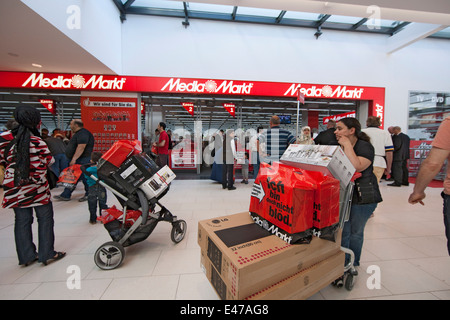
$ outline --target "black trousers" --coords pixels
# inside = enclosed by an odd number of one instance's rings
[[[449,255],[450,255],[450,195],[448,195],[443,192],[442,191],[441,195],[443,199],[443,214],[444,220],[445,232],[447,239],[447,247]]]
[[[222,184],[224,188],[228,187],[228,188],[232,187],[234,182],[233,181],[234,176],[233,175],[233,170],[234,164],[223,164],[222,167]]]
[[[399,161],[393,161],[392,164],[391,173],[395,183],[398,184],[408,184],[409,172],[408,173],[407,162],[409,160],[401,160]]]

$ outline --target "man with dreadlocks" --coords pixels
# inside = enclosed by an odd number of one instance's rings
[[[2,134],[0,141],[0,165],[5,166],[4,193],[2,204],[3,208],[12,208],[15,214],[14,234],[19,264],[27,266],[38,260],[46,266],[48,262],[58,260],[65,256],[65,252],[55,252],[54,247],[54,231],[53,206],[51,200],[50,190],[46,175],[49,165],[54,161],[46,144],[40,137],[38,129],[41,123],[40,113],[36,108],[29,106],[18,106],[14,112],[14,117],[17,123],[13,129]],[[38,233],[39,247],[37,252],[32,236],[33,208],[38,220]]]

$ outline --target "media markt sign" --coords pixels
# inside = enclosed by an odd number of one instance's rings
[[[104,75],[96,76],[98,75],[93,75],[86,80],[84,76],[80,75],[74,75],[71,77],[67,77],[60,75],[52,78],[46,77],[45,78],[43,73],[39,74],[33,73],[28,78],[22,85],[21,87],[62,89],[63,88],[70,89],[74,88],[79,89],[122,90],[126,79],[125,77],[116,77],[111,80],[104,79]]]
[[[202,82],[198,80],[194,80],[189,82],[182,82],[180,78],[177,79],[171,78],[161,89],[162,92],[178,92],[201,93],[210,93],[233,94],[251,94],[251,90],[254,84],[250,83],[243,82],[242,84],[237,84],[232,80],[222,80],[219,84],[214,80],[209,80]]]

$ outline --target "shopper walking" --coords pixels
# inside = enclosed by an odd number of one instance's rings
[[[161,167],[165,167],[164,166],[169,164],[168,160],[169,148],[169,138],[167,132],[165,131],[166,125],[164,122],[160,122],[158,125],[157,129],[159,133],[159,137],[158,142],[155,142],[154,145],[157,149],[158,157],[158,162],[160,163],[156,163]]]
[[[27,266],[38,260],[45,265],[52,261],[61,259],[65,256],[65,252],[55,252],[54,247],[54,214],[49,185],[46,176],[47,170],[53,159],[47,145],[40,137],[38,128],[41,122],[40,113],[36,108],[29,106],[18,106],[14,112],[14,117],[18,124],[11,133],[3,136],[7,141],[0,142],[0,164],[5,166],[4,195],[2,203],[3,208],[12,208],[15,214],[14,234],[19,265]],[[33,241],[32,228],[33,218],[33,209],[36,214],[38,222],[38,251]]]
[[[424,205],[423,201],[426,197],[425,190],[430,182],[433,180],[440,171],[446,160],[450,163],[450,117],[446,117],[443,121],[440,126],[431,145],[433,145],[426,159],[422,163],[416,178],[416,180],[413,191],[409,197],[408,202],[412,204],[420,203],[420,204]],[[447,249],[450,256],[450,166],[447,166],[447,171],[444,183],[444,189],[441,194],[443,201],[443,211],[445,231],[447,239]]]
[[[234,130],[228,129],[224,137],[222,151],[223,155],[222,176],[222,185],[223,189],[234,190],[237,188],[234,185],[234,161],[236,158],[236,153],[235,134]]]
[[[98,183],[97,164],[102,155],[100,152],[93,152],[91,156],[91,163],[96,165],[90,166],[86,169],[87,173],[97,178],[97,181],[89,177],[89,175],[86,175],[87,182],[89,187],[88,198],[88,207],[90,214],[89,224],[96,224],[97,218],[97,203],[99,210],[99,217],[103,209],[108,209],[107,202],[107,193],[105,187],[104,187]]]
[[[260,154],[262,161],[270,164],[274,161],[278,161],[286,150],[289,145],[296,142],[296,138],[292,133],[287,130],[280,128],[280,118],[277,116],[272,116],[269,123],[270,127],[271,128],[262,133],[258,140],[258,146]],[[265,144],[265,149],[264,151],[260,148],[261,144]]]
[[[394,148],[391,136],[388,132],[378,127],[381,125],[380,117],[373,116],[369,116],[366,121],[367,128],[361,131],[365,133],[370,137],[370,141],[374,148],[375,152],[375,156],[373,165],[374,173],[377,179],[378,184],[384,173],[386,176],[391,174],[391,169],[393,156],[393,152]]]
[[[391,131],[393,132],[392,138],[394,147],[392,169],[392,178],[395,181],[387,186],[392,186],[399,187],[402,185],[409,185],[408,177],[409,178],[408,166],[408,162],[410,150],[410,138],[405,134],[401,132],[401,128],[398,126],[394,126]]]
[[[374,148],[370,142],[370,138],[365,133],[361,131],[361,126],[358,120],[354,118],[344,118],[337,122],[336,131],[336,137],[344,152],[355,168],[357,172],[361,172],[361,177],[355,180],[355,188],[353,193],[352,202],[349,219],[344,225],[341,246],[351,249],[355,255],[354,266],[359,266],[364,237],[364,229],[367,222],[377,206],[382,200],[380,192],[376,178],[373,172],[373,165],[375,154]],[[346,254],[346,265],[350,259]]]
[[[336,122],[333,120],[329,120],[327,123],[327,129],[324,131],[320,132],[314,140],[315,144],[320,145],[336,145],[340,144],[337,141],[335,133],[336,127]]]
[[[69,166],[76,164],[83,165],[89,163],[91,158],[91,154],[93,150],[95,141],[93,136],[91,132],[84,128],[84,125],[81,119],[75,119],[70,122],[70,126],[71,130],[74,134],[70,140],[67,146],[66,151],[66,155],[69,160]],[[76,186],[75,184],[75,188],[65,188],[63,192],[59,195],[54,196],[55,199],[60,200],[69,201],[72,193],[75,190]],[[85,175],[83,173],[77,182],[77,183],[81,180],[84,186],[85,191],[85,195],[79,199],[80,202],[88,200],[88,187]]]

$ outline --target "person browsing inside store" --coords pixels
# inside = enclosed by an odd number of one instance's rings
[[[236,158],[236,150],[235,133],[233,129],[228,129],[223,139],[223,148],[222,152],[223,156],[222,175],[222,185],[223,189],[234,190],[237,188],[234,185],[234,162]]]
[[[169,151],[168,153],[169,147],[169,137],[166,131],[165,132],[166,126],[165,122],[160,122],[158,125],[157,129],[159,133],[159,140],[153,144],[157,148],[158,156],[158,162],[160,163],[156,163],[161,167],[165,167],[164,166],[169,164],[168,157]]]
[[[354,266],[359,266],[364,237],[364,231],[366,223],[376,208],[378,203],[382,200],[376,177],[373,172],[373,163],[375,155],[374,148],[370,142],[368,135],[361,131],[361,126],[358,120],[354,118],[344,118],[337,122],[335,134],[338,142],[355,168],[362,175],[355,182],[349,219],[344,225],[341,246],[351,249],[355,255]],[[346,265],[349,261],[349,257],[346,253]]]
[[[262,133],[258,138],[257,143],[257,147],[259,151],[261,161],[271,164],[275,161],[279,161],[279,160],[290,144],[295,143],[296,139],[294,135],[289,131],[285,129],[280,128],[280,118],[276,115],[271,117],[269,124],[270,128]],[[263,143],[266,148],[260,148]]]
[[[314,145],[315,143],[311,135],[311,128],[308,126],[304,126],[302,129],[301,134],[297,141],[298,144]]]

